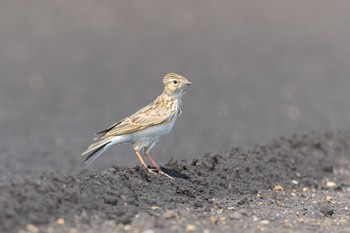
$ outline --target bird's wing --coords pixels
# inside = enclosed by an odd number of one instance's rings
[[[135,132],[144,129],[151,126],[160,124],[168,122],[173,118],[173,116],[176,112],[171,110],[159,101],[157,98],[153,103],[141,109],[137,112],[130,116],[116,123],[107,129],[99,132],[96,134],[99,135],[96,139],[99,139],[103,137],[115,136]]]

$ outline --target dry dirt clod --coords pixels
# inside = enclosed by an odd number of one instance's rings
[[[324,207],[320,209],[320,212],[325,216],[330,217],[334,214],[334,210],[330,207]]]

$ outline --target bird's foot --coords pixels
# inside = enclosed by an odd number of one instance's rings
[[[167,177],[171,179],[175,179],[173,177],[169,175],[164,172],[159,168],[148,168],[147,166],[147,169],[150,173],[155,174],[159,174]]]

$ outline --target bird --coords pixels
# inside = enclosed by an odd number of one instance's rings
[[[148,105],[142,108],[133,114],[121,120],[104,130],[97,132],[93,142],[82,154],[85,158],[85,163],[89,165],[111,146],[115,144],[120,144],[127,143],[132,144],[135,153],[140,161],[142,166],[146,168],[150,173],[163,175],[172,178],[171,176],[163,172],[156,162],[152,158],[149,152],[155,145],[159,141],[161,137],[169,133],[172,129],[177,118],[181,116],[183,111],[182,101],[181,100],[186,88],[193,84],[184,77],[175,73],[170,73],[165,75],[163,79],[164,91],[152,102]],[[143,152],[144,156],[150,161],[154,168],[149,168],[146,164],[140,152]]]

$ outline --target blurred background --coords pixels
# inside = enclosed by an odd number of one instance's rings
[[[148,1],[82,0],[38,1],[5,0],[0,2],[0,174],[2,182],[30,176],[38,176],[44,172],[53,172],[59,174],[75,174],[83,168],[81,154],[91,142],[95,132],[107,127],[153,101],[163,91],[162,78],[166,73],[176,72],[186,77],[193,83],[183,98],[184,114],[176,123],[172,133],[163,138],[152,151],[156,161],[163,165],[171,158],[180,159],[200,157],[207,152],[219,152],[256,143],[263,143],[280,136],[303,132],[331,130],[348,127],[350,123],[350,3],[346,1],[313,0],[305,1],[297,0],[281,1],[277,0],[255,1],[234,0],[210,1],[205,0],[181,1],[152,0]],[[113,165],[132,166],[140,164],[130,145],[115,146],[98,159],[89,169],[100,170]]]

